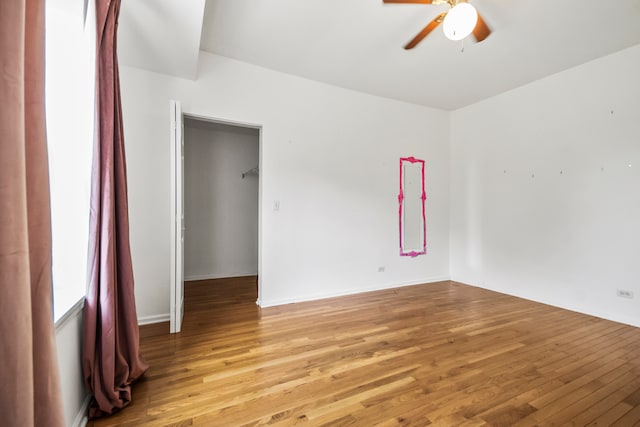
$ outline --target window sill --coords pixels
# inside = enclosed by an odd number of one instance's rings
[[[55,322],[55,328],[56,332],[64,327],[69,320],[76,317],[83,309],[84,305],[85,297],[83,296],[69,309],[58,319]]]

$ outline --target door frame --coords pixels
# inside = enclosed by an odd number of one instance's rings
[[[184,232],[185,228],[184,219],[184,117],[180,101],[170,100],[170,128],[171,150],[170,154],[171,162],[171,175],[172,179],[171,188],[171,228],[170,295],[170,333],[176,333],[181,331],[184,309]]]
[[[263,183],[263,143],[262,138],[263,130],[263,126],[258,124],[225,119],[189,112],[182,110],[182,115],[181,122],[183,123],[185,118],[201,121],[238,127],[249,128],[258,130],[258,166],[260,177],[258,184],[258,294],[256,304],[260,305],[262,298],[262,248],[263,212],[262,205]],[[171,213],[172,227],[171,250],[171,269],[172,275],[176,270],[176,263],[179,261],[175,255],[178,251],[178,242],[175,236],[176,218],[178,213],[183,207],[177,205],[176,189],[179,182],[175,165],[172,164],[171,173]],[[175,298],[175,295],[184,295],[184,281],[174,280],[170,280],[170,298]],[[171,333],[181,332],[176,330],[175,319],[179,314],[180,307],[174,306],[172,304],[170,316],[170,329]],[[175,145],[178,141],[172,141],[171,148],[172,156],[181,148]],[[181,179],[184,184],[184,168],[182,168],[182,175]],[[181,137],[184,139],[184,130]],[[171,100],[171,102],[180,102]]]

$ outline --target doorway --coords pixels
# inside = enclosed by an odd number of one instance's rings
[[[182,117],[182,168],[175,167],[174,185],[183,184],[182,203],[175,197],[174,206],[176,219],[184,215],[182,226],[184,239],[173,238],[172,245],[182,240],[182,248],[174,248],[173,254],[184,250],[182,258],[172,257],[173,262],[182,266],[171,271],[182,271],[182,277],[174,279],[171,294],[184,296],[184,281],[219,281],[223,279],[253,276],[257,278],[261,269],[260,254],[260,210],[261,188],[259,176],[261,171],[261,126],[229,122],[185,113]],[[172,304],[172,332],[180,332],[182,322],[183,298],[174,298],[181,306]],[[260,293],[259,281],[256,281],[258,300]]]

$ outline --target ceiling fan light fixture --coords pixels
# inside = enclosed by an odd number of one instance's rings
[[[443,31],[446,37],[451,40],[460,40],[468,36],[474,29],[477,23],[478,17],[476,9],[470,3],[462,2],[464,3],[459,3],[449,10],[443,21]]]

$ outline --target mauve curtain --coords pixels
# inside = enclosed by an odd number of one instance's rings
[[[90,418],[111,414],[129,404],[131,400],[131,384],[148,369],[139,352],[139,337],[134,292],[134,281],[130,249],[125,155],[116,45],[117,28],[120,0],[96,0],[97,31],[96,92],[96,130],[92,171],[91,211],[89,237],[89,282],[84,311],[83,371],[85,383],[94,397],[89,412]]]
[[[44,0],[0,0],[0,386],[3,390],[0,399],[0,424],[10,426],[64,426],[52,310],[51,237],[48,165],[45,126],[44,77]]]

